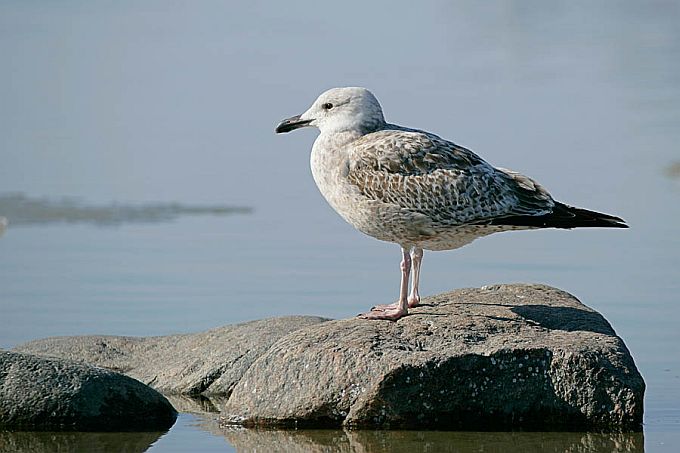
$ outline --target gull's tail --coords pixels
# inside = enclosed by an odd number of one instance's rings
[[[623,219],[615,216],[570,206],[556,201],[552,213],[538,216],[514,216],[495,219],[488,224],[497,225],[504,225],[534,227],[543,228],[560,228],[565,229],[590,227],[629,228]]]

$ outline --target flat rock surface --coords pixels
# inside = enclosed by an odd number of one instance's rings
[[[20,351],[74,358],[121,370],[162,390],[188,394],[222,395],[217,406],[225,425],[233,423],[252,426],[422,428],[482,430],[516,428],[540,430],[604,429],[609,430],[640,430],[642,424],[644,383],[627,349],[605,318],[567,293],[544,285],[511,284],[460,290],[423,299],[423,304],[398,322],[351,319],[331,321],[308,317],[277,318],[232,326],[194,335],[135,339],[116,337],[78,337],[41,340],[21,346]]]
[[[60,359],[47,359],[19,353],[0,351],[0,428],[28,430],[125,431],[158,431],[170,428],[176,419],[176,411],[166,399],[156,391],[129,377],[104,369]]]
[[[233,325],[229,325],[199,333],[151,337],[101,336],[56,337],[38,340],[19,345],[15,351],[49,357],[59,357],[96,365],[123,373],[149,385],[164,393],[195,395],[229,395],[235,385],[251,364],[277,340],[295,330],[322,322],[328,319],[311,316],[289,316],[254,321]]]

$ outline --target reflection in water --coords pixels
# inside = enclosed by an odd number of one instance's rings
[[[99,206],[89,206],[72,199],[63,199],[56,201],[43,198],[31,198],[19,193],[0,194],[0,235],[9,222],[12,226],[63,222],[74,223],[90,223],[100,225],[118,225],[124,223],[139,223],[168,221],[184,215],[221,215],[249,213],[253,210],[247,207],[219,206],[197,206],[174,203],[160,203],[133,205],[115,203]],[[5,218],[4,227],[1,219]]]
[[[642,433],[565,433],[505,432],[391,431],[295,430],[259,430],[234,427],[220,428],[214,418],[204,412],[198,425],[201,431],[223,437],[240,453],[255,452],[319,453],[323,452],[360,453],[475,452],[571,452],[644,452],[644,438]],[[11,452],[95,451],[144,452],[165,433],[94,433],[72,432],[0,432],[0,453]]]
[[[323,430],[285,431],[238,429],[222,429],[221,434],[240,452],[268,451],[303,452],[334,452],[361,453],[384,452],[398,453],[429,452],[538,452],[644,452],[643,433],[609,434],[591,433],[475,432],[395,431],[357,431]]]
[[[84,432],[4,432],[0,431],[0,453],[25,453],[78,452],[105,452],[112,451],[125,453],[140,452],[146,451],[150,446],[154,442],[165,433],[159,432],[90,433]]]

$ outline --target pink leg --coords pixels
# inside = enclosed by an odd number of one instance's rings
[[[364,319],[374,319],[397,320],[404,316],[408,313],[408,292],[409,278],[411,266],[411,258],[408,250],[402,247],[401,276],[400,296],[398,302],[394,305],[385,307],[384,309],[374,309],[358,316]]]
[[[420,303],[419,284],[420,271],[423,255],[423,249],[415,247],[411,252],[412,270],[412,281],[411,292],[408,298],[408,307],[411,308],[417,307]],[[383,311],[391,309],[396,309],[398,305],[398,302],[393,304],[384,304],[378,305],[372,308],[372,311]]]
[[[411,254],[412,262],[412,271],[413,271],[411,292],[408,298],[408,304],[409,308],[417,307],[420,303],[419,285],[419,281],[421,265],[423,256],[423,249],[417,247],[412,250]]]

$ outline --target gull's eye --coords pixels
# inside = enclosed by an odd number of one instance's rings
[[[333,108],[333,104],[331,103],[324,103],[323,105],[322,103],[322,108],[326,110],[329,110]]]

